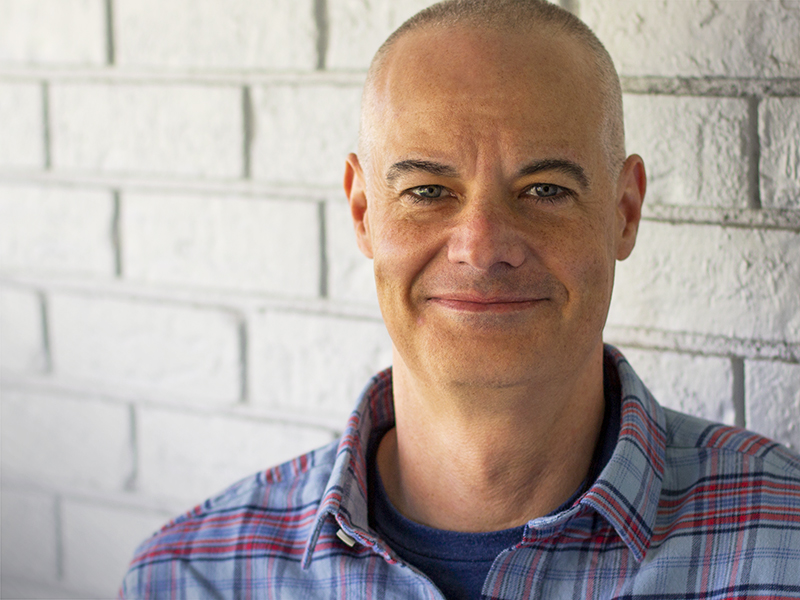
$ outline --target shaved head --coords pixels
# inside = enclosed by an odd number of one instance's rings
[[[374,56],[368,72],[362,100],[359,153],[363,164],[369,162],[373,147],[374,123],[382,118],[376,96],[388,62],[398,41],[413,32],[454,28],[471,28],[492,31],[510,35],[519,34],[535,37],[544,35],[569,37],[577,41],[586,50],[596,74],[599,92],[597,96],[587,98],[587,102],[597,102],[603,107],[604,121],[602,142],[611,172],[617,173],[625,160],[624,133],[621,90],[618,76],[610,56],[595,34],[579,19],[567,11],[545,0],[444,0],[417,13],[391,34]]]

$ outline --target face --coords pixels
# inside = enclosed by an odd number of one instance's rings
[[[570,38],[548,36],[531,39],[472,29],[414,31],[397,42],[374,85],[374,114],[367,115],[370,155],[363,165],[355,155],[349,157],[345,182],[361,250],[373,260],[380,307],[395,348],[395,364],[432,383],[480,387],[510,387],[573,375],[582,364],[602,354],[602,332],[611,295],[615,260],[625,258],[633,247],[644,187],[644,172],[639,157],[630,157],[620,173],[611,173],[603,144],[604,118],[597,79],[586,51]]]

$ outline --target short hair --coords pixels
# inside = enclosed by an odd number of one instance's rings
[[[417,13],[406,21],[388,37],[374,56],[367,74],[362,101],[359,151],[366,160],[371,152],[371,143],[367,136],[365,120],[373,105],[371,93],[388,55],[397,41],[408,33],[425,28],[440,29],[460,25],[503,32],[525,32],[537,27],[546,27],[575,39],[587,49],[595,64],[600,80],[600,99],[605,117],[602,141],[611,172],[618,173],[625,159],[625,149],[621,86],[613,61],[604,46],[588,26],[570,12],[546,0],[444,0]]]

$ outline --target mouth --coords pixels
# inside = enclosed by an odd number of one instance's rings
[[[448,294],[429,298],[428,302],[446,309],[466,313],[492,313],[497,314],[518,312],[527,310],[547,300],[547,298],[506,296],[486,297],[474,295]]]

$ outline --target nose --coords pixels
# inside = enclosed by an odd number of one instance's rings
[[[451,263],[465,264],[486,272],[496,265],[501,264],[516,268],[522,265],[526,256],[526,247],[518,221],[510,207],[502,202],[489,199],[478,199],[467,202],[459,212],[453,225],[448,243],[448,258]]]

